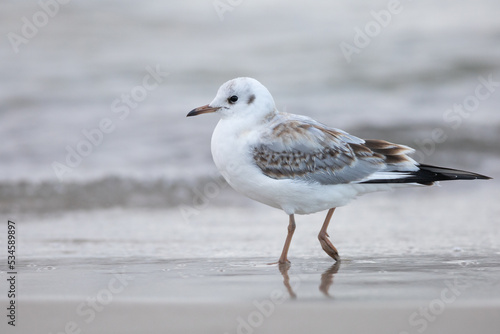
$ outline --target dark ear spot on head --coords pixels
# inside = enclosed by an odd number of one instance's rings
[[[248,104],[254,103],[253,102],[255,99],[255,95],[253,94],[251,95],[250,96],[248,100]]]

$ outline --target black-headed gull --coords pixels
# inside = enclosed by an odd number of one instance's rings
[[[253,78],[241,77],[226,82],[219,89],[216,96],[210,104],[192,110],[186,116],[194,116],[207,113],[218,113],[221,118],[212,135],[211,148],[214,162],[226,181],[237,191],[257,201],[282,210],[289,215],[288,235],[278,263],[288,263],[287,254],[295,228],[294,214],[307,214],[329,210],[318,237],[324,251],[336,261],[340,260],[337,250],[330,241],[327,231],[328,225],[335,208],[345,205],[358,196],[367,193],[411,185],[432,185],[435,181],[453,180],[490,179],[486,176],[461,170],[419,164],[407,155],[415,151],[410,147],[381,140],[363,140],[338,129],[329,127],[308,117],[278,111],[271,93],[259,82]]]

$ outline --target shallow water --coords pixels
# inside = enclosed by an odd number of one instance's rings
[[[295,299],[299,301],[329,301],[339,303],[362,301],[368,303],[387,303],[401,301],[418,303],[438,298],[442,289],[454,289],[450,294],[460,301],[479,301],[500,300],[500,289],[497,284],[500,271],[500,258],[456,255],[448,256],[379,256],[359,258],[346,258],[339,264],[334,264],[326,258],[295,259],[290,266],[269,265],[267,258],[219,258],[166,260],[136,257],[110,258],[65,259],[54,262],[47,259],[23,260],[29,264],[18,267],[23,276],[19,288],[23,293],[22,301],[57,298],[82,299],[94,293],[114,275],[122,276],[128,282],[126,290],[120,294],[119,299],[161,301],[167,303],[228,303],[266,299],[273,290],[279,291],[283,300]],[[45,288],[39,289],[42,281]]]

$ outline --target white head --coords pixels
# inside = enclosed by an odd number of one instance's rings
[[[274,101],[269,91],[259,82],[253,78],[245,77],[241,77],[225,82],[219,89],[216,96],[210,104],[194,109],[186,116],[195,116],[201,114],[214,112],[220,114],[221,118],[225,119],[232,118],[252,118],[256,120],[262,119],[275,112],[276,110]]]

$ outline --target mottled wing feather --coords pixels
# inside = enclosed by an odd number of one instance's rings
[[[301,118],[298,117],[277,122],[271,122],[270,132],[262,136],[262,141],[253,147],[253,157],[256,164],[266,176],[276,179],[293,179],[324,184],[337,184],[359,182],[372,179],[381,172],[408,170],[408,164],[413,165],[414,161],[405,154],[413,150],[407,147],[379,140],[363,140],[338,129],[329,128],[308,118]]]

